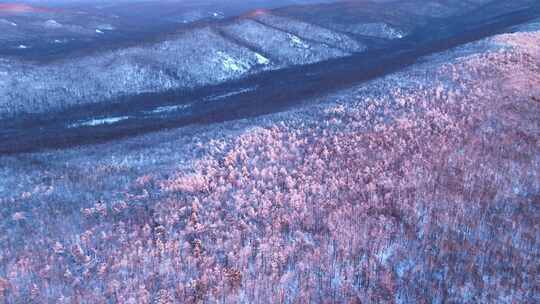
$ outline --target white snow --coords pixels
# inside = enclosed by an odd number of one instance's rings
[[[258,87],[256,86],[254,87],[245,88],[235,91],[224,94],[219,95],[211,96],[205,99],[205,100],[210,101],[215,101],[219,100],[233,96],[238,95],[256,90]]]
[[[309,48],[309,45],[304,42],[301,38],[297,36],[292,34],[288,34],[288,36],[291,42],[291,45],[295,47],[302,48]]]
[[[224,52],[218,50],[217,54],[218,58],[217,60],[222,63],[223,67],[227,70],[235,72],[239,72],[242,73],[248,71],[250,67],[251,66],[247,63],[237,59]]]
[[[264,56],[258,53],[255,53],[256,59],[257,59],[257,63],[262,65],[266,65],[270,64],[270,60]]]
[[[382,249],[376,255],[376,256],[381,262],[382,263],[386,263],[386,262],[393,254],[395,250],[395,249],[392,245],[391,247],[387,247]]]
[[[101,31],[112,31],[116,29],[111,25],[109,24],[101,24],[96,27],[96,28]]]
[[[400,39],[404,37],[405,35],[405,34],[399,31],[392,28],[388,31],[390,31],[390,35],[394,35],[397,39]]]
[[[44,25],[46,28],[55,29],[63,27],[61,26],[63,25],[59,23],[55,20],[51,19],[45,22]]]
[[[15,27],[18,26],[16,23],[5,19],[0,19],[0,23],[2,23],[10,25]]]
[[[75,123],[68,126],[70,128],[74,128],[87,126],[91,127],[92,126],[105,125],[112,124],[131,118],[128,116],[123,116],[119,117],[112,117],[96,119],[93,119],[86,121]]]
[[[183,105],[165,106],[159,107],[151,111],[144,112],[147,114],[157,114],[161,113],[172,112],[186,109],[190,107],[192,105],[188,104],[181,104]]]

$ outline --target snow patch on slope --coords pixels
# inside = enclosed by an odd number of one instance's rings
[[[62,28],[62,24],[61,24],[55,20],[51,19],[44,22],[44,27],[50,29],[57,29]]]
[[[270,60],[264,56],[258,53],[255,53],[255,56],[258,64],[265,65],[266,65],[270,64]]]
[[[92,119],[87,121],[80,122],[69,125],[69,128],[88,127],[90,127],[102,125],[107,125],[114,124],[128,119],[131,117],[125,116],[122,116],[118,117],[112,117],[96,119]]]
[[[255,87],[251,87],[242,89],[224,94],[212,96],[211,96],[205,99],[208,101],[215,101],[238,95],[249,92],[255,91],[258,87],[256,85]]]
[[[19,26],[18,25],[17,23],[4,19],[0,19],[0,24],[4,24],[9,25],[15,27]]]
[[[157,114],[174,112],[187,109],[192,106],[189,104],[181,104],[183,105],[164,106],[159,107],[151,111],[144,112],[147,114]]]
[[[291,34],[287,34],[290,40],[291,44],[291,46],[299,48],[303,48],[305,49],[309,48],[309,45],[306,43],[299,37],[295,35]]]
[[[250,64],[244,61],[233,57],[226,53],[222,51],[218,51],[217,54],[217,58],[216,60],[222,64],[225,69],[234,72],[244,73],[248,71],[250,68]]]

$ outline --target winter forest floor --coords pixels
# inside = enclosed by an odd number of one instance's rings
[[[326,97],[321,103],[259,118],[161,132],[102,145],[0,158],[0,302],[7,303],[534,303],[539,300],[538,273],[540,209],[540,33],[535,25],[525,31],[493,37],[430,57],[405,70]]]

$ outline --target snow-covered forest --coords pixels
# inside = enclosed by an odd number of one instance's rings
[[[104,144],[64,150],[0,157],[0,302],[10,303],[535,303],[538,299],[539,212],[540,190],[540,25],[533,22],[503,34],[433,55],[400,72],[322,97],[319,103],[261,117],[164,131]],[[154,77],[131,81],[134,85],[147,86]],[[247,51],[242,57],[256,64],[257,58]],[[152,53],[169,49],[164,43]],[[129,54],[114,60],[132,60]],[[34,69],[26,75],[38,75]]]

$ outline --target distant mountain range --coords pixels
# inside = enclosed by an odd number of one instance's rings
[[[58,5],[48,8],[19,4],[0,4],[4,11],[0,19],[0,116],[11,117],[24,113],[40,113],[63,110],[72,106],[105,102],[116,102],[123,97],[176,90],[188,90],[209,85],[214,85],[260,73],[299,65],[312,64],[337,58],[342,58],[370,50],[396,47],[396,41],[413,42],[431,36],[430,27],[437,22],[445,26],[458,15],[481,22],[482,18],[513,11],[532,5],[536,1],[520,0],[511,2],[479,0],[422,1],[418,0],[394,1],[372,0],[290,6],[273,9],[255,9],[239,15],[234,14],[252,6],[249,2],[243,6],[206,6],[204,2],[160,2],[152,1],[132,3],[114,2],[105,7],[91,3]]]

